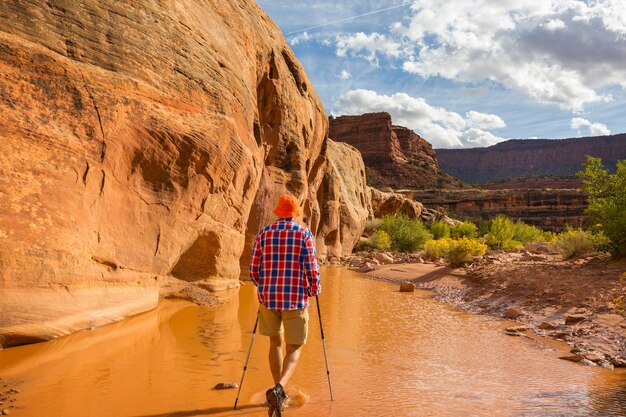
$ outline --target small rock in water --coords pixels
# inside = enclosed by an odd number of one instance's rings
[[[576,355],[566,356],[562,356],[558,358],[564,360],[565,360],[573,362],[579,362],[583,359],[581,356],[574,354]]]
[[[215,385],[213,389],[218,390],[235,389],[239,388],[239,385],[236,383],[226,383],[222,382]]]
[[[622,358],[616,357],[612,359],[612,364],[616,367],[626,368],[626,358]]]
[[[596,363],[593,362],[587,359],[582,359],[580,362],[581,364],[592,367],[597,366]]]
[[[553,324],[555,323],[547,322],[542,322],[539,327],[540,329],[547,330],[555,330],[557,329],[557,325]]]
[[[605,359],[598,362],[598,364],[599,366],[604,368],[607,369],[612,370],[614,369],[614,365],[609,361]]]
[[[565,323],[566,325],[570,325],[578,323],[587,319],[587,316],[583,314],[570,314],[572,315],[567,315],[565,319]]]
[[[375,269],[370,262],[366,262],[362,267],[357,270],[357,272],[364,273],[366,273],[374,270]]]
[[[519,333],[527,330],[529,329],[525,326],[516,326],[514,327],[510,327],[505,329],[506,332],[515,332]]]
[[[377,260],[382,264],[389,264],[394,263],[394,258],[388,254],[386,253],[380,252],[382,253],[377,253],[374,255],[376,260]]]
[[[400,284],[400,292],[414,292],[415,290],[415,286],[413,283],[409,282],[404,282]]]
[[[590,353],[585,353],[584,356],[587,359],[593,362],[599,362],[605,360],[604,355],[597,352],[588,352]]]
[[[504,317],[508,319],[514,319],[525,314],[523,310],[521,308],[515,307],[511,307],[506,310],[504,314]]]

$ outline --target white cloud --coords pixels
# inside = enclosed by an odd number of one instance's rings
[[[550,19],[548,22],[542,25],[546,30],[551,31],[555,31],[560,29],[564,29],[566,26],[565,22],[559,19]]]
[[[588,127],[588,133],[592,136],[599,136],[610,135],[611,133],[610,129],[604,124],[600,123],[593,123],[586,119],[578,117],[571,118],[570,127],[580,132],[580,127]]]
[[[312,35],[308,35],[310,34],[306,31],[294,36],[289,40],[289,45],[294,46],[300,43],[301,42],[306,42],[310,40]]]
[[[370,90],[358,89],[349,91],[338,98],[335,103],[337,110],[332,113],[339,115],[344,114],[357,115],[369,112],[387,112],[391,114],[394,124],[405,126],[415,130],[427,140],[432,143],[435,148],[448,148],[488,146],[504,140],[479,126],[501,126],[505,125],[504,121],[496,115],[486,114],[473,111],[467,113],[466,118],[440,107],[431,106],[422,98],[410,96],[404,93],[397,93],[390,95],[382,95]]]
[[[395,22],[390,29],[396,41],[402,43],[402,69],[425,78],[438,76],[461,82],[477,82],[492,80],[528,95],[540,102],[555,104],[564,109],[581,111],[585,104],[611,100],[610,96],[599,92],[602,87],[620,85],[626,88],[626,68],[623,64],[626,60],[626,3],[622,0],[596,0],[588,4],[579,0],[557,1],[533,0],[469,0],[462,2],[443,2],[436,0],[416,0],[411,8],[412,14],[407,23]]]
[[[576,117],[571,119],[570,126],[573,129],[578,129],[583,126],[588,126],[592,123],[587,120],[582,118]]]
[[[339,76],[339,78],[343,80],[347,80],[351,78],[352,76],[352,74],[346,70],[342,70]]]
[[[358,32],[350,35],[341,35],[337,37],[337,47],[336,54],[341,57],[348,56],[361,57],[366,59],[373,64],[378,65],[378,55],[384,55],[392,57],[399,58],[401,54],[400,45],[399,43],[389,39],[384,35],[375,32],[370,34],[366,34],[362,32]]]
[[[610,135],[611,133],[610,129],[604,124],[598,123],[592,123],[589,127],[591,136],[601,136]]]
[[[506,123],[499,116],[492,114],[487,114],[474,111],[470,111],[466,113],[466,118],[470,126],[483,129],[493,129],[502,128],[506,127]]]

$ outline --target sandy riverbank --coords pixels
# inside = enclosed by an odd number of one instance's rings
[[[626,367],[626,317],[618,312],[614,300],[621,296],[626,300],[626,283],[619,279],[626,269],[626,260],[616,261],[604,256],[591,256],[565,261],[560,260],[554,255],[536,255],[496,253],[469,267],[453,268],[427,263],[407,263],[382,265],[364,275],[369,278],[399,283],[407,281],[412,282],[417,288],[431,290],[438,299],[466,310],[478,313],[499,316],[518,321],[521,325],[515,330],[508,333],[514,336],[529,332],[565,341],[573,347],[568,359],[590,365],[598,365],[606,367]]]

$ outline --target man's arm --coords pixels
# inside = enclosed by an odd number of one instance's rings
[[[261,257],[262,253],[261,248],[261,232],[259,232],[256,237],[253,247],[251,261],[249,269],[250,273],[250,277],[254,285],[258,287],[259,283],[259,272],[261,261]]]
[[[317,260],[316,251],[314,244],[313,235],[308,229],[304,235],[303,261],[305,269],[306,278],[309,285],[308,292],[310,296],[317,296],[321,291],[320,277]]]

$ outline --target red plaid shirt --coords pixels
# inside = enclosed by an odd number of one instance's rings
[[[320,279],[313,236],[309,229],[298,224],[291,219],[282,218],[261,230],[257,235],[255,240],[250,267],[250,277],[258,289],[258,296],[259,302],[269,309],[278,310],[292,310],[304,308],[309,306],[308,296],[316,296],[321,290]]]

